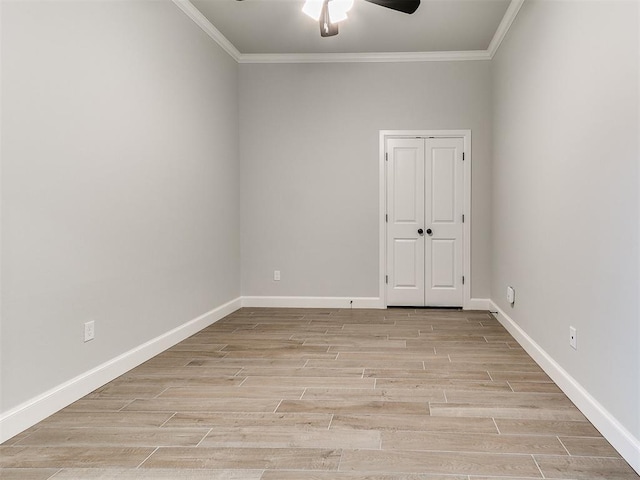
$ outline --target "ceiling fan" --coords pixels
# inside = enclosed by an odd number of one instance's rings
[[[302,10],[306,14],[315,20],[319,22],[321,37],[328,37],[338,35],[338,23],[347,18],[347,13],[353,6],[354,0],[306,0]],[[408,14],[412,14],[417,10],[420,5],[420,0],[365,0],[365,1],[397,11]]]
[[[354,0],[306,0],[302,10],[307,15],[319,22],[321,37],[328,37],[339,34],[338,23],[347,18],[347,13],[353,6]],[[411,14],[415,12],[420,5],[420,0],[364,0],[371,3],[404,13]]]

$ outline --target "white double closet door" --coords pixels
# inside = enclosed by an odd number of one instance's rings
[[[387,306],[463,306],[463,209],[464,197],[463,138],[389,138],[386,143],[387,193],[386,283]]]

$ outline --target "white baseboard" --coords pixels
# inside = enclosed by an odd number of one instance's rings
[[[491,300],[491,310],[497,313],[496,318],[560,388],[578,408],[633,468],[640,474],[640,440],[630,432],[583,387],[565,370],[512,319]]]
[[[464,310],[491,310],[491,303],[492,303],[490,299],[476,298],[471,298],[464,307]]]
[[[383,301],[380,297],[313,297],[291,296],[242,296],[242,307],[296,308],[346,308],[369,309],[382,309],[386,308]],[[464,307],[465,310],[489,310],[491,306],[491,299],[471,298]],[[353,304],[349,303],[353,300]]]
[[[266,307],[289,308],[334,308],[381,309],[385,308],[384,303],[381,298],[377,297],[311,297],[293,296],[289,297],[267,296],[243,296],[242,301],[242,307]],[[349,303],[353,300],[353,304]]]
[[[241,307],[241,298],[239,297],[157,337],[122,354],[21,404],[14,408],[0,414],[0,443],[9,439],[98,388],[144,362],[217,321]]]

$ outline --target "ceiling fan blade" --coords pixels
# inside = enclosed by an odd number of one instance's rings
[[[324,0],[320,17],[319,21],[321,37],[328,37],[337,35],[339,32],[337,23],[331,23],[330,18],[328,4],[329,0]]]
[[[414,13],[420,5],[420,0],[365,0],[371,3],[385,7],[394,10],[408,14]]]

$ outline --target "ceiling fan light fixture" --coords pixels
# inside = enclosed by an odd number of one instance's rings
[[[338,23],[348,18],[347,13],[353,6],[354,0],[328,0],[328,6],[330,22],[333,23]],[[319,21],[322,11],[323,5],[326,0],[306,0],[302,10],[305,14],[317,21]]]
[[[306,0],[304,5],[302,9],[303,13],[304,13],[313,19],[319,21],[322,10],[322,5],[323,7],[324,0]]]
[[[353,6],[355,0],[330,0],[328,4],[329,12],[330,17],[332,22],[336,23],[348,18],[347,14]]]

